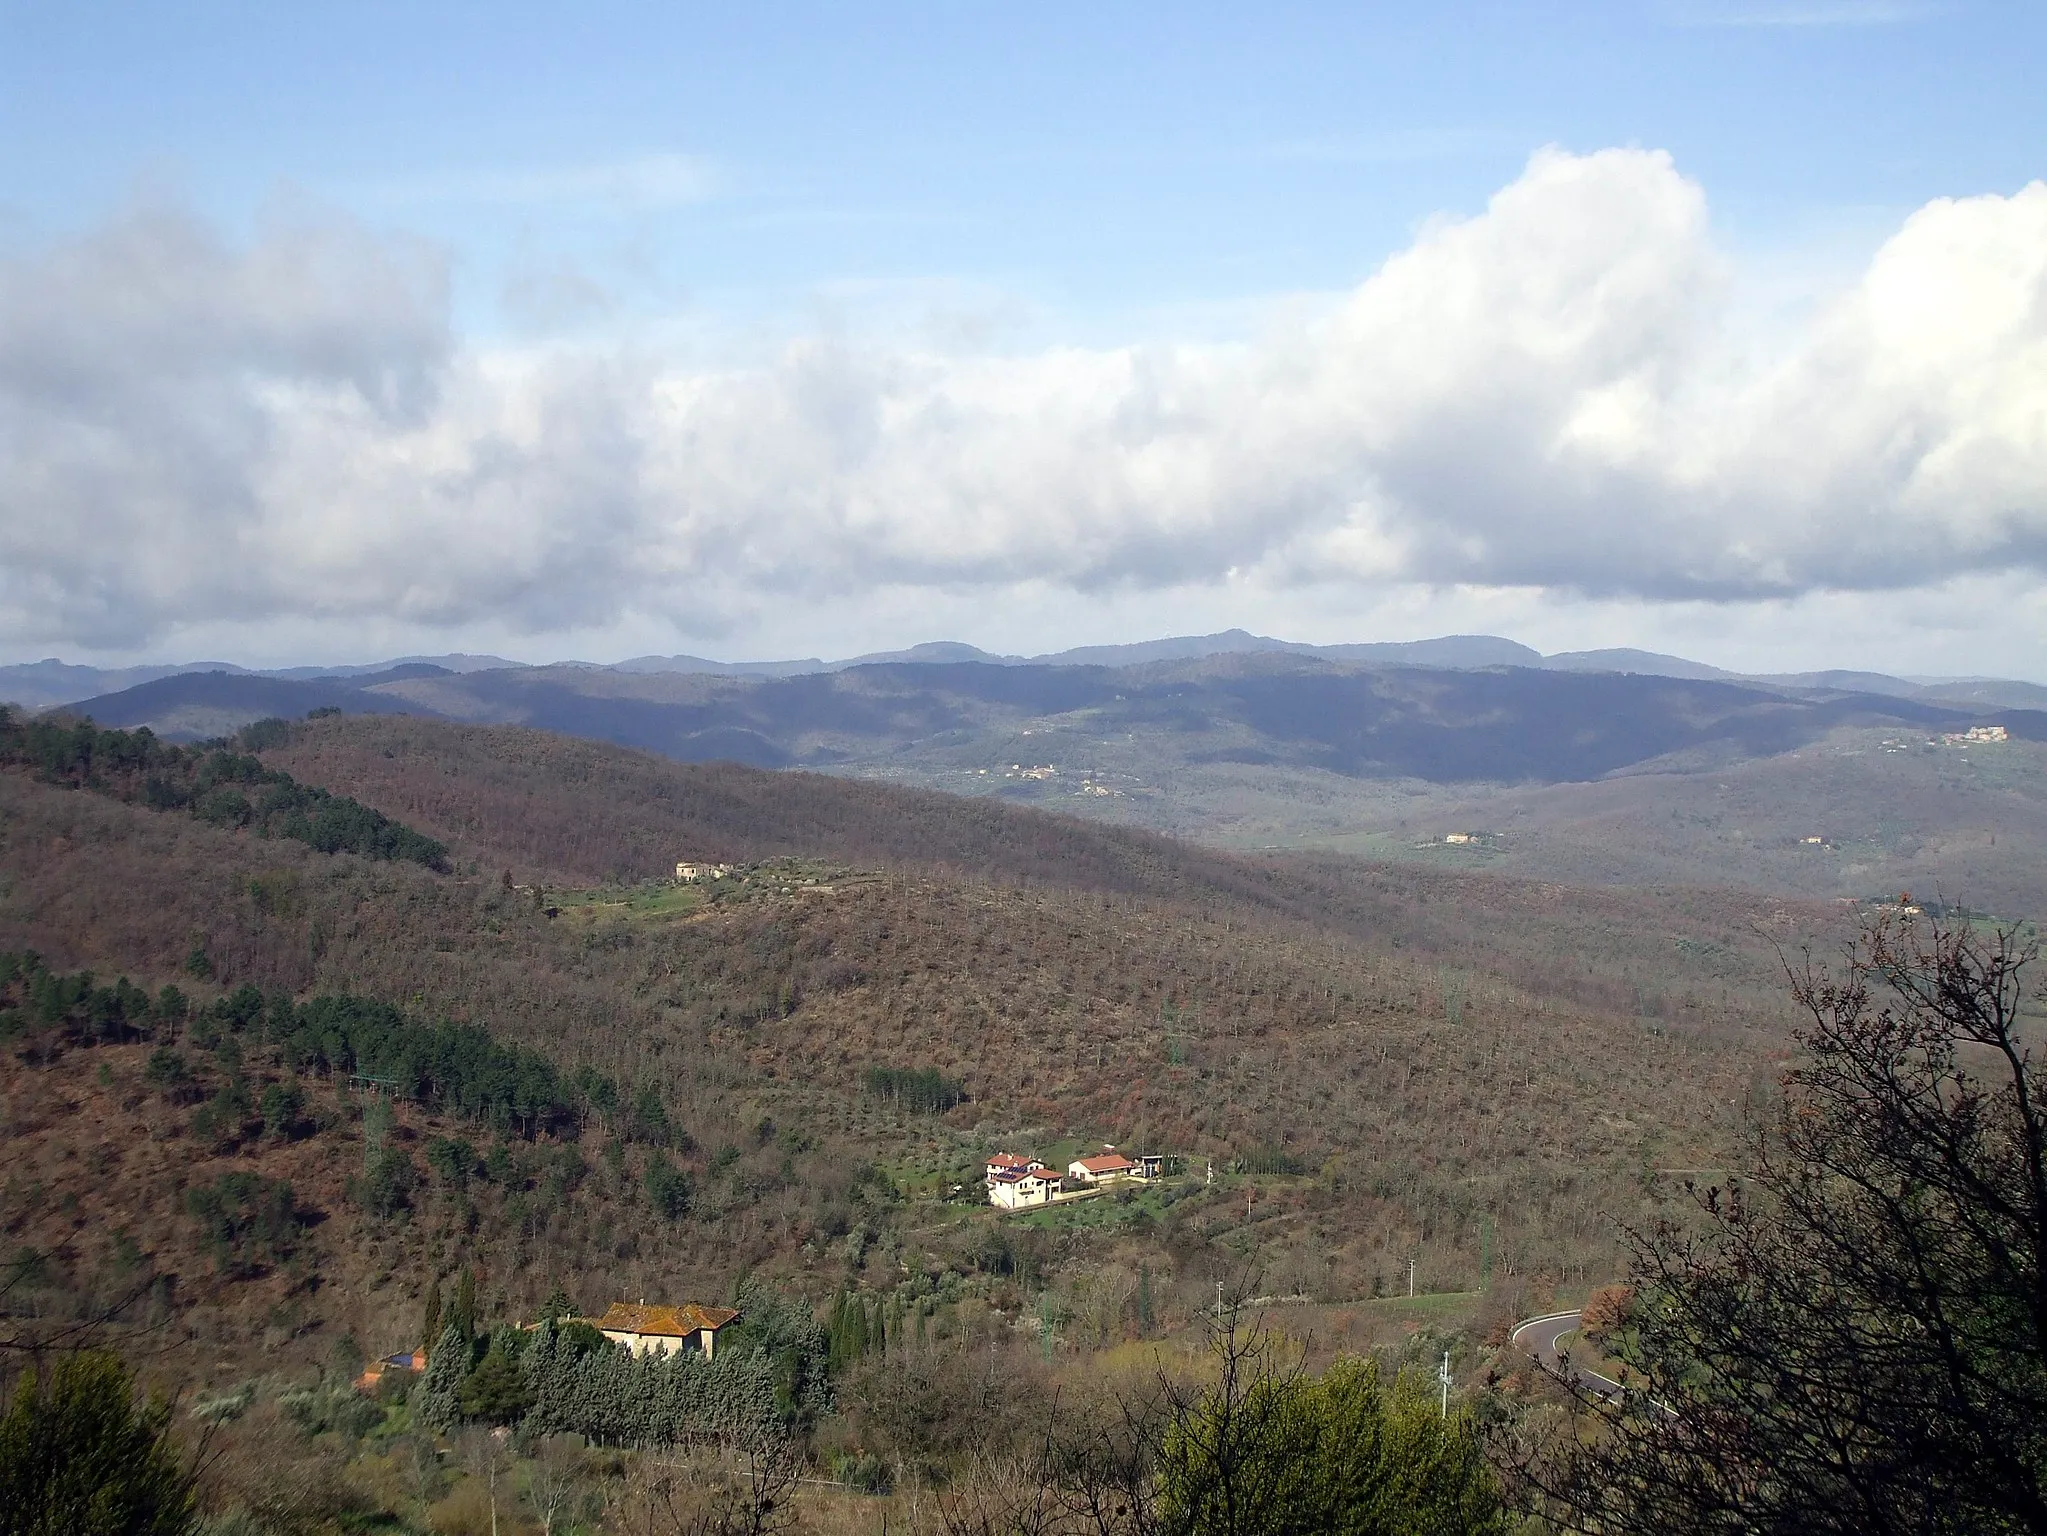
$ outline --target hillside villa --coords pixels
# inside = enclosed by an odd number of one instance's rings
[[[717,1333],[740,1318],[738,1310],[687,1303],[679,1306],[655,1306],[614,1302],[601,1318],[586,1320],[611,1340],[635,1355],[652,1353],[671,1354],[690,1349],[700,1351],[707,1360],[714,1356]]]
[[[1096,1156],[1073,1160],[1063,1176],[1048,1167],[1042,1160],[1007,1152],[993,1153],[986,1162],[985,1181],[990,1203],[1005,1209],[1051,1204],[1063,1199],[1074,1199],[1120,1181],[1153,1181],[1162,1176],[1164,1157],[1150,1153],[1134,1160],[1120,1155],[1112,1145]]]
[[[1024,1158],[1016,1154],[996,1153],[987,1162],[986,1183],[991,1203],[1006,1209],[1016,1209],[1028,1206],[1051,1204],[1062,1188],[1060,1177],[1040,1160]]]

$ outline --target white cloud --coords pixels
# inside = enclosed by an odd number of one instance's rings
[[[430,257],[340,223],[279,225],[240,247],[173,212],[138,210],[84,241],[0,259],[0,638],[20,647],[131,647],[221,621],[548,636],[661,623],[682,634],[727,632],[779,604],[843,606],[878,588],[985,604],[1022,593],[1352,590],[1363,604],[1402,586],[1501,589],[1645,604],[1774,601],[1816,592],[1900,592],[1973,576],[2047,571],[2047,188],[1928,205],[1910,217],[1854,281],[1762,356],[1735,338],[1739,275],[1712,243],[1704,193],[1659,154],[1616,150],[1583,157],[1545,150],[1475,218],[1437,221],[1353,291],[1246,342],[962,355],[809,336],[747,366],[703,370],[631,348],[475,349],[450,334],[445,278]]]

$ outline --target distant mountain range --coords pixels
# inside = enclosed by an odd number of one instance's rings
[[[500,657],[457,655],[410,657],[359,665],[307,666],[267,670],[246,668],[229,662],[209,661],[109,669],[66,663],[54,658],[32,663],[0,666],[0,701],[40,709],[76,703],[173,677],[210,673],[238,677],[301,682],[307,681],[360,680],[408,666],[422,665],[453,672],[517,667],[521,664]]]
[[[1075,786],[1155,785],[1163,775],[1232,766],[1257,773],[1315,771],[1349,778],[1538,784],[1592,780],[1645,767],[1693,770],[1788,751],[1849,725],[1928,734],[1995,722],[2020,739],[2047,740],[2047,713],[2011,705],[2047,701],[2047,691],[2028,684],[1925,684],[1853,674],[1755,680],[1651,670],[1650,663],[1711,670],[1631,651],[1546,658],[1504,639],[1462,636],[1400,645],[1309,648],[1233,633],[1022,659],[947,644],[835,663],[759,663],[751,670],[681,658],[643,658],[621,665],[488,666],[469,656],[295,676],[214,670],[169,674],[68,704],[106,726],[142,726],[183,741],[224,735],[255,719],[333,709],[355,714],[409,714],[474,723],[515,723],[645,749],[683,761],[728,760],[1035,794],[1043,781],[1005,785],[1034,767]]]
[[[1995,678],[1904,678],[1855,670],[1790,674],[1740,674],[1683,658],[1624,647],[1549,654],[1501,637],[1457,635],[1422,640],[1314,646],[1233,630],[1128,644],[1081,647],[1029,657],[998,655],[961,642],[934,642],[836,660],[804,659],[725,662],[687,655],[641,656],[613,664],[568,661],[535,667],[490,655],[411,656],[361,664],[261,669],[208,661],[114,669],[68,664],[56,659],[0,667],[0,700],[36,709],[85,703],[167,678],[198,674],[368,687],[418,669],[459,674],[490,671],[579,669],[632,675],[671,674],[773,679],[815,675],[892,663],[1118,668],[1240,654],[1285,654],[1353,664],[1462,670],[1506,667],[1743,682],[1793,689],[1861,692],[1986,708],[2047,709],[2047,686]]]

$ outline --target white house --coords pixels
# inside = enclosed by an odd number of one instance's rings
[[[996,1152],[988,1158],[985,1171],[985,1182],[992,1190],[998,1175],[1015,1170],[1043,1169],[1047,1166],[1043,1161],[1008,1152]]]
[[[678,883],[699,883],[706,880],[722,879],[731,872],[731,866],[724,864],[703,863],[686,861],[676,863],[675,878]]]
[[[1006,1209],[1017,1209],[1037,1205],[1049,1205],[1062,1187],[1059,1175],[1037,1161],[1025,1167],[1006,1167],[990,1174],[988,1184],[991,1203]]]
[[[1112,1146],[1098,1156],[1076,1160],[1069,1165],[1066,1176],[1078,1183],[1092,1185],[1145,1177],[1141,1165],[1117,1153]]]

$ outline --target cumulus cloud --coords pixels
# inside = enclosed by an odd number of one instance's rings
[[[0,632],[18,639],[125,647],[201,619],[365,619],[532,634],[588,629],[639,613],[704,633],[767,602],[840,599],[867,589],[1132,591],[1249,582],[1262,587],[1467,583],[1613,598],[1718,602],[1911,588],[1978,573],[2047,570],[2047,189],[1929,204],[1904,223],[1855,281],[1792,334],[1756,349],[1734,324],[1740,276],[1713,244],[1704,192],[1655,152],[1541,153],[1475,217],[1436,222],[1356,288],[1250,342],[965,356],[804,337],[745,367],[700,368],[634,349],[480,349],[451,334],[446,276],[432,258],[337,221],[285,223],[236,245],[186,215],[140,210],[85,239],[0,260]]]

